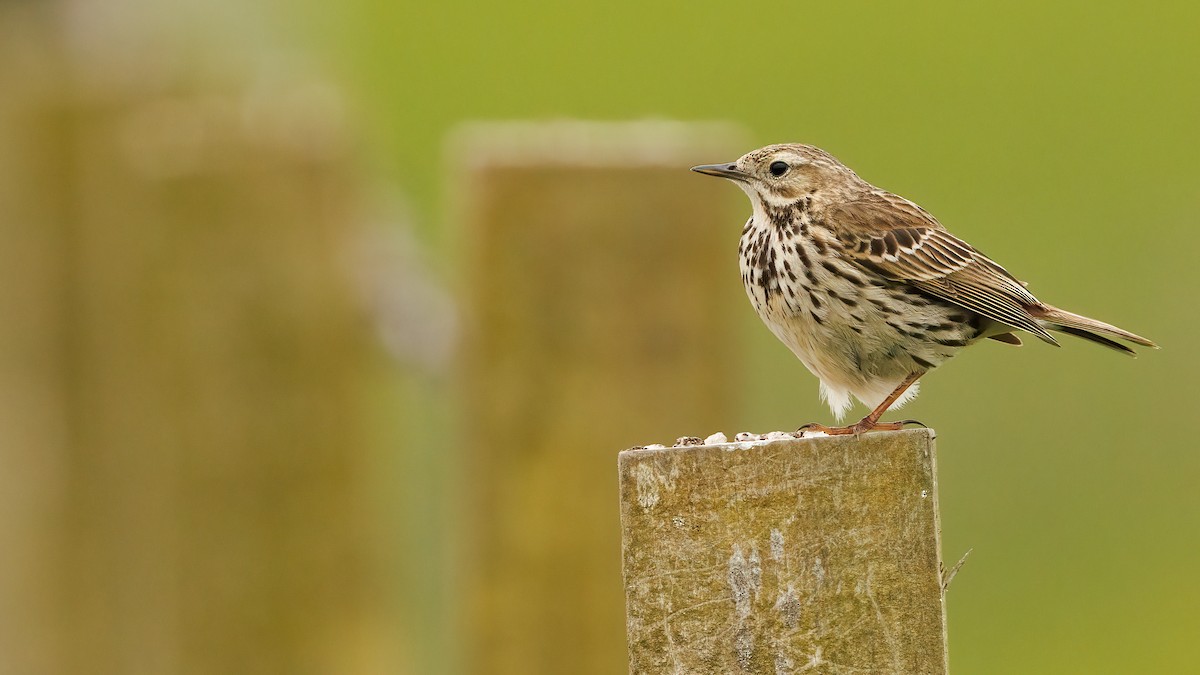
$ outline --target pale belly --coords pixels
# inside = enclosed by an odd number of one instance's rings
[[[922,295],[899,284],[873,285],[865,273],[836,274],[820,263],[819,251],[810,248],[805,257],[810,266],[793,271],[790,264],[782,272],[764,277],[746,255],[742,261],[744,286],[751,301],[763,322],[821,382],[821,394],[839,419],[852,406],[852,396],[872,409],[879,404],[910,374],[933,369],[982,335],[979,317],[957,306]],[[916,396],[917,388],[914,384],[892,407],[896,407]],[[777,251],[779,261],[783,252]]]

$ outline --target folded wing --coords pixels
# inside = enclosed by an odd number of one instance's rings
[[[856,200],[837,205],[828,211],[828,217],[838,223],[840,243],[846,257],[890,280],[906,283],[917,289],[970,310],[995,321],[1027,331],[1052,344],[1059,344],[1037,321],[1029,310],[1041,304],[1021,283],[1000,266],[941,226],[933,217],[918,206],[898,196],[882,191],[874,191]]]

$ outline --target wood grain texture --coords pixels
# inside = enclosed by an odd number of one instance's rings
[[[619,460],[630,673],[897,673],[944,674],[947,669],[944,604],[941,585],[934,435],[929,429],[866,435],[624,451]]]

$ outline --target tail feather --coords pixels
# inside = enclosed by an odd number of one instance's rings
[[[1068,326],[1047,325],[1048,328],[1094,342],[1101,345],[1131,356],[1136,356],[1136,352],[1131,348],[1123,344],[1097,334],[1086,331],[1081,329]]]
[[[1050,305],[1043,304],[1030,308],[1030,313],[1046,328],[1085,339],[1126,354],[1135,355],[1134,349],[1109,338],[1115,338],[1147,347],[1159,348],[1154,342],[1128,331],[1106,323],[1066,311]]]

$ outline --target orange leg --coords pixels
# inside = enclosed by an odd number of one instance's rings
[[[907,424],[925,425],[915,420],[904,420],[896,422],[884,423],[877,422],[883,414],[905,391],[923,375],[926,371],[919,371],[911,374],[897,386],[895,390],[878,406],[869,414],[853,425],[844,427],[830,427],[816,423],[807,424],[799,428],[796,432],[809,431],[819,431],[831,435],[856,435],[875,430],[900,430]]]

